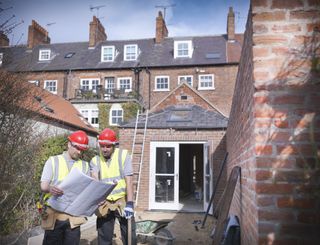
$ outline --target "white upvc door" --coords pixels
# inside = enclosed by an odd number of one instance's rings
[[[203,184],[204,182],[204,199],[203,197],[204,203],[204,211],[207,211],[210,201],[212,193],[212,181],[213,181],[211,164],[210,157],[209,143],[205,143],[203,149],[204,173],[203,175],[204,179]],[[212,203],[209,212],[211,215],[212,213]]]
[[[178,210],[179,208],[179,143],[175,142],[151,142],[150,147],[150,170],[149,201],[149,209],[155,209]]]

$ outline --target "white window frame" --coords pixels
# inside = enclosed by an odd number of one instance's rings
[[[93,90],[91,91],[96,92],[97,92],[97,88],[96,88],[99,84],[100,86],[100,79],[98,78],[84,78],[80,79],[80,89],[87,91]],[[98,84],[95,84],[95,88],[94,89],[93,82],[94,81],[98,81]],[[89,81],[87,82],[89,83],[84,86],[83,83],[84,81]],[[84,89],[85,86],[86,88],[88,86],[88,89]]]
[[[136,44],[127,44],[129,45],[124,45],[124,61],[130,61],[137,60],[138,54],[138,45]],[[130,52],[129,54],[129,50],[127,50],[131,48],[134,48],[135,49],[134,52]]]
[[[0,67],[2,65],[3,61],[3,53],[0,53]]]
[[[200,76],[199,74],[198,81],[198,90],[213,90],[215,89],[214,84],[214,74],[201,74]],[[212,84],[210,85],[212,86],[203,86],[202,83],[203,81],[201,80],[205,77],[211,77]]]
[[[51,56],[51,50],[49,49],[40,49],[39,52],[39,61],[45,61],[50,60]]]
[[[119,124],[117,121],[117,123],[113,123],[113,119],[116,118],[118,119],[121,118],[121,122],[123,122],[123,113],[124,114],[122,106],[119,104],[113,104],[111,108],[110,107],[109,120],[109,125],[116,126],[120,125]],[[113,116],[113,111],[117,112],[121,111],[121,115],[122,114],[120,117],[119,115]]]
[[[44,89],[54,94],[57,94],[58,82],[58,80],[45,80],[44,83]],[[49,84],[50,82],[54,82],[55,84],[55,86],[47,86],[48,82]],[[50,88],[52,87],[56,89],[54,90],[49,90],[46,88],[50,87]]]
[[[82,117],[86,119],[88,123],[94,127],[99,127],[99,110],[97,109],[80,109],[80,114],[81,112]],[[98,123],[94,123],[93,124],[92,119],[96,118],[98,119]],[[97,115],[95,118],[94,115],[96,112],[97,114]]]
[[[168,76],[155,76],[155,90],[153,91],[170,91],[170,77]],[[158,79],[167,79],[167,88],[158,88]]]
[[[101,62],[113,62],[115,58],[116,54],[116,51],[115,46],[102,46],[101,49]],[[111,55],[113,56],[108,55],[106,52],[107,49],[111,49],[112,54]]]
[[[38,80],[29,80],[28,82],[32,84],[35,84],[36,86],[40,86],[40,81]]]
[[[121,86],[121,80],[129,80],[129,88],[125,88],[125,90],[123,91],[127,92],[131,92],[132,90],[132,78],[130,77],[119,77],[117,80],[117,89],[121,90],[119,89],[121,89],[120,84]]]
[[[116,81],[115,77],[106,77],[104,78],[105,80],[105,89],[106,93],[111,94],[113,94],[115,89],[116,89],[117,84]],[[107,80],[112,78],[113,80],[113,84],[112,84],[114,86],[110,86],[111,84],[109,82],[112,80]]]
[[[192,88],[193,84],[193,76],[191,75],[186,75],[182,76],[178,76],[178,85],[181,84],[182,80],[182,79],[186,79],[185,80]],[[190,84],[187,80],[189,77],[191,79]]]
[[[192,41],[190,40],[186,40],[182,41],[174,41],[174,58],[192,58],[193,52],[193,48]],[[185,44],[187,45],[187,54],[179,54],[179,51],[182,51],[179,48],[180,45],[182,45]]]

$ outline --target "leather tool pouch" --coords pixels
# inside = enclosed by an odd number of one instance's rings
[[[85,217],[77,217],[71,216],[69,219],[71,229],[75,228],[87,222],[87,218]]]
[[[55,225],[56,218],[55,215],[55,211],[52,209],[48,207],[43,211],[43,213],[41,215],[41,227],[45,230],[53,230]]]
[[[121,198],[113,202],[107,200],[104,204],[97,209],[96,213],[97,217],[105,217],[110,212],[108,211],[123,210],[125,206],[125,198]]]

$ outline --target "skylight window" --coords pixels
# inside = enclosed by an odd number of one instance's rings
[[[171,111],[171,113],[167,121],[170,122],[188,122],[192,120],[192,112],[193,111],[184,109],[185,110],[177,110]]]
[[[74,52],[70,52],[66,54],[64,58],[70,58],[76,53]]]
[[[220,53],[207,53],[206,56],[207,59],[219,59],[221,57]]]

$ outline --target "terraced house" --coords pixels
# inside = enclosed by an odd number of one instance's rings
[[[2,34],[0,53],[2,68],[16,72],[25,72],[26,80],[70,101],[88,122],[97,129],[109,126],[119,128],[120,144],[133,151],[133,160],[136,177],[136,200],[139,208],[144,209],[194,210],[199,211],[206,210],[218,171],[226,150],[225,135],[241,50],[243,34],[235,34],[234,13],[231,7],[228,14],[227,31],[225,35],[170,37],[161,11],[156,18],[155,38],[128,40],[109,40],[105,29],[96,17],[90,22],[89,41],[72,43],[51,43],[48,32],[35,21],[29,26],[27,46],[8,46],[9,40]],[[137,118],[137,124],[129,119],[134,118],[138,109],[143,112],[148,112]]]

